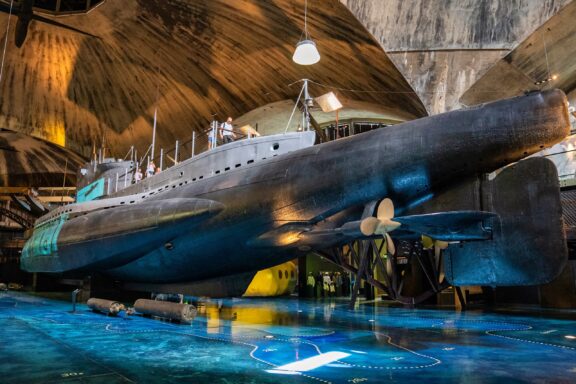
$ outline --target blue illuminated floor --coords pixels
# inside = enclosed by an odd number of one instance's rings
[[[191,326],[177,325],[138,317],[114,318],[91,313],[84,305],[75,314],[69,313],[71,304],[12,293],[0,293],[0,383],[172,383],[386,383],[576,383],[576,340],[565,336],[576,335],[576,312],[566,312],[563,320],[547,318],[433,310],[413,310],[364,305],[354,312],[347,311],[345,302],[329,303],[289,299],[261,300],[228,300],[220,312],[211,304],[201,308],[201,313]],[[342,352],[349,356],[309,371],[304,367],[277,374],[278,367],[330,352]]]

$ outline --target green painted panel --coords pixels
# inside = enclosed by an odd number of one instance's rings
[[[64,224],[68,220],[69,214],[63,214],[57,219],[41,225],[35,228],[32,236],[25,244],[23,248],[22,255],[23,259],[41,256],[47,256],[51,255],[57,251],[57,242],[59,234]]]
[[[77,193],[77,197],[76,202],[79,203],[93,200],[103,195],[104,195],[105,179],[101,178],[83,188]]]

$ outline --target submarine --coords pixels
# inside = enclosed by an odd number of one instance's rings
[[[494,213],[473,211],[436,213],[432,215],[401,216],[406,212],[470,176],[492,172],[560,142],[570,131],[567,99],[561,90],[551,90],[493,102],[407,122],[316,145],[314,131],[294,132],[235,141],[207,151],[137,183],[131,182],[135,167],[132,162],[88,163],[81,170],[77,203],[60,207],[39,218],[22,252],[21,267],[28,272],[60,273],[74,271],[83,273],[98,272],[124,283],[127,288],[160,292],[177,292],[196,295],[233,295],[244,291],[257,271],[289,261],[314,249],[323,249],[355,239],[394,234],[394,230],[422,234],[444,241],[488,240],[491,232],[481,225],[494,217]],[[379,217],[375,210],[368,212],[367,207],[385,200],[390,219]],[[555,272],[541,278],[550,281]]]

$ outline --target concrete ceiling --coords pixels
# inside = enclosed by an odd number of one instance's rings
[[[88,14],[55,18],[60,22],[97,36],[92,37],[35,21],[31,22],[27,39],[21,49],[14,45],[12,35],[17,18],[4,14],[0,15],[0,42],[5,42],[7,25],[10,21],[3,72],[0,82],[0,126],[52,140],[88,155],[94,142],[99,145],[105,136],[106,145],[119,157],[134,143],[142,152],[150,142],[154,110],[158,106],[159,145],[169,146],[177,139],[188,139],[193,131],[204,130],[215,112],[221,120],[227,115],[239,116],[265,105],[297,97],[301,87],[294,81],[308,77],[325,86],[311,85],[311,92],[318,96],[334,88],[345,99],[368,106],[369,111],[381,108],[395,118],[411,119],[427,115],[426,109],[375,39],[339,0],[309,1],[309,29],[322,55],[320,63],[311,67],[298,66],[291,61],[293,50],[302,33],[304,0],[108,0]]]
[[[3,129],[0,129],[0,188],[5,187],[55,187],[74,186],[76,179],[76,170],[83,164],[85,160],[72,151],[68,150],[57,145],[16,132]]]
[[[574,5],[574,0],[366,0],[341,0],[372,34],[416,91],[429,113],[434,114],[460,108],[460,98],[465,93],[494,66],[549,20],[560,19],[559,14],[566,7]],[[576,44],[574,33],[566,39],[555,42],[557,51],[566,49],[570,52]],[[574,19],[561,19],[557,25],[562,28],[573,29]],[[497,88],[506,88],[506,83],[495,81],[489,86]],[[532,57],[530,61],[538,60]]]
[[[468,105],[476,104],[517,95],[527,91],[554,88],[560,88],[570,95],[576,88],[576,2],[572,2],[541,26],[513,50],[498,62],[471,87],[462,95],[461,102]]]

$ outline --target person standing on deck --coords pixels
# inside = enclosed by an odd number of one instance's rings
[[[219,135],[222,140],[224,144],[234,141],[236,138],[236,136],[233,130],[232,119],[232,117],[228,117],[226,121],[220,125]]]
[[[143,177],[143,175],[140,169],[141,168],[137,168],[135,173],[134,176],[135,183],[137,183],[141,181]]]
[[[146,172],[146,177],[150,177],[153,176],[156,170],[156,166],[154,162],[155,161],[150,161],[150,163],[148,165]]]

